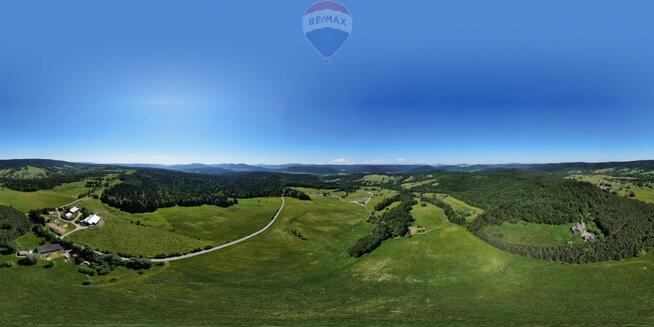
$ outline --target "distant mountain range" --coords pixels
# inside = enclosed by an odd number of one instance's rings
[[[59,172],[63,169],[70,169],[89,168],[101,166],[107,167],[112,166],[165,169],[190,173],[214,175],[247,172],[261,172],[294,173],[324,175],[347,174],[384,174],[417,173],[436,171],[452,171],[469,172],[499,169],[524,169],[551,172],[560,172],[577,170],[586,171],[612,168],[619,169],[641,169],[647,171],[654,171],[654,160],[648,160],[621,162],[610,162],[590,163],[582,162],[535,164],[521,164],[517,163],[501,164],[453,165],[428,165],[406,164],[380,165],[359,164],[347,165],[325,164],[301,164],[297,163],[276,165],[253,165],[241,163],[209,164],[196,163],[179,165],[145,164],[112,164],[98,165],[86,163],[75,163],[56,160],[40,159],[13,159],[9,160],[0,160],[0,171],[4,169],[6,174],[18,168],[27,166],[41,168],[51,172]]]
[[[126,165],[134,167],[142,167],[159,168],[201,174],[220,174],[234,172],[268,172],[299,173],[325,175],[346,174],[383,174],[416,173],[434,171],[452,171],[469,172],[499,169],[523,169],[553,172],[577,170],[586,171],[612,168],[621,169],[641,169],[654,172],[654,160],[642,160],[640,161],[591,163],[581,162],[537,164],[528,164],[512,163],[506,164],[446,165],[419,165],[415,164],[393,165],[375,165],[361,164],[343,165],[327,164],[323,165],[317,164],[293,164],[271,165],[227,164],[217,164],[213,165],[199,164],[177,165]]]
[[[267,172],[298,173],[324,175],[361,173],[374,174],[415,172],[420,170],[431,171],[437,169],[433,166],[425,165],[327,165],[305,164],[262,165],[251,165],[242,163],[236,164],[215,164],[211,165],[194,163],[195,164],[175,165],[145,164],[121,164],[120,166],[143,168],[153,168],[166,169],[199,174],[218,174],[240,172]]]

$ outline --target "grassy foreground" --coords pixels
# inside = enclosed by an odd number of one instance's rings
[[[349,258],[346,253],[355,240],[369,232],[371,225],[365,222],[368,213],[363,207],[331,197],[316,198],[310,202],[287,198],[287,207],[273,228],[252,240],[215,253],[157,267],[143,275],[124,271],[117,274],[113,283],[108,277],[93,279],[94,284],[87,286],[80,285],[87,277],[80,275],[72,265],[58,264],[49,270],[38,267],[14,267],[0,270],[0,284],[2,288],[0,319],[5,326],[61,325],[72,326],[93,324],[103,326],[122,324],[137,326],[193,325],[360,325],[479,325],[498,326],[521,325],[653,325],[654,319],[654,257],[650,254],[624,261],[582,265],[565,265],[516,256],[499,250],[474,237],[462,227],[447,223],[440,208],[429,205],[415,209],[415,220],[430,228],[428,232],[407,238],[389,240],[371,254],[359,259]],[[298,230],[306,240],[297,237],[291,230]],[[61,310],[53,310],[53,304],[61,306]]]

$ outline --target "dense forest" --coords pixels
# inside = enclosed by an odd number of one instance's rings
[[[0,247],[9,247],[12,253],[14,251],[13,242],[15,239],[29,231],[32,225],[27,217],[19,211],[11,207],[0,205]]]
[[[417,203],[413,198],[413,194],[407,192],[399,195],[397,199],[402,202],[397,206],[385,212],[380,217],[372,216],[368,220],[376,225],[371,234],[365,236],[356,241],[354,245],[349,250],[349,255],[353,257],[358,257],[371,252],[379,246],[383,241],[393,237],[398,237],[405,236],[408,232],[408,228],[414,221],[410,213],[413,205]]]
[[[504,170],[478,173],[443,173],[438,176],[439,185],[435,186],[425,186],[413,189],[422,192],[448,193],[486,211],[469,227],[471,231],[481,238],[496,246],[514,253],[550,260],[573,263],[581,263],[625,258],[635,256],[642,250],[654,245],[654,205],[618,196],[587,183],[564,179],[559,176],[546,173],[516,170]],[[602,233],[596,241],[587,243],[581,246],[543,246],[510,244],[485,232],[483,226],[500,223],[507,221],[515,222],[519,220],[548,224],[559,224],[577,222],[582,219],[593,221]]]
[[[216,175],[202,175],[155,169],[141,169],[134,173],[121,176],[122,183],[106,188],[101,197],[102,201],[112,206],[131,213],[142,212],[150,212],[160,208],[175,206],[194,206],[206,204],[226,207],[237,203],[236,198],[244,198],[274,196],[281,196],[286,187],[292,186],[303,187],[319,187],[328,186],[315,175],[271,173],[262,172]],[[288,196],[296,195],[300,197],[299,193],[293,193]]]

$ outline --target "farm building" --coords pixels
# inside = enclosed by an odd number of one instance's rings
[[[32,251],[27,251],[21,250],[23,251],[19,251],[18,250],[17,255],[23,257],[28,256],[31,252]]]
[[[575,225],[571,228],[571,231],[575,234],[580,233],[578,234],[583,234],[586,230],[586,226],[584,221],[582,220],[581,222]]]
[[[82,222],[83,223],[90,226],[91,225],[96,225],[100,222],[101,218],[101,217],[95,214],[93,214],[84,219]]]
[[[49,245],[45,245],[37,247],[37,252],[40,254],[46,254],[58,251],[63,250],[63,247],[59,244],[47,244]]]
[[[69,210],[70,212],[71,213],[75,213],[80,209],[77,207],[73,207]]]
[[[66,219],[70,219],[69,220],[73,218],[73,214],[71,213],[66,213],[65,216]]]
[[[593,241],[595,238],[593,234],[589,232],[588,231],[584,221],[582,220],[581,222],[575,225],[571,228],[572,233],[576,234],[580,234],[583,239],[587,242],[589,241]]]

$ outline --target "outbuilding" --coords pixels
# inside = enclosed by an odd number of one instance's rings
[[[77,207],[73,207],[69,210],[70,212],[71,213],[75,213],[80,209]]]
[[[66,213],[65,216],[65,218],[69,220],[73,218],[73,214],[71,213]]]
[[[45,245],[37,247],[37,252],[40,254],[46,254],[58,251],[63,250],[63,247],[59,244],[47,244],[49,245]]]
[[[91,225],[96,225],[100,222],[101,218],[101,217],[95,214],[93,214],[84,219],[82,222],[83,223],[90,226]]]

